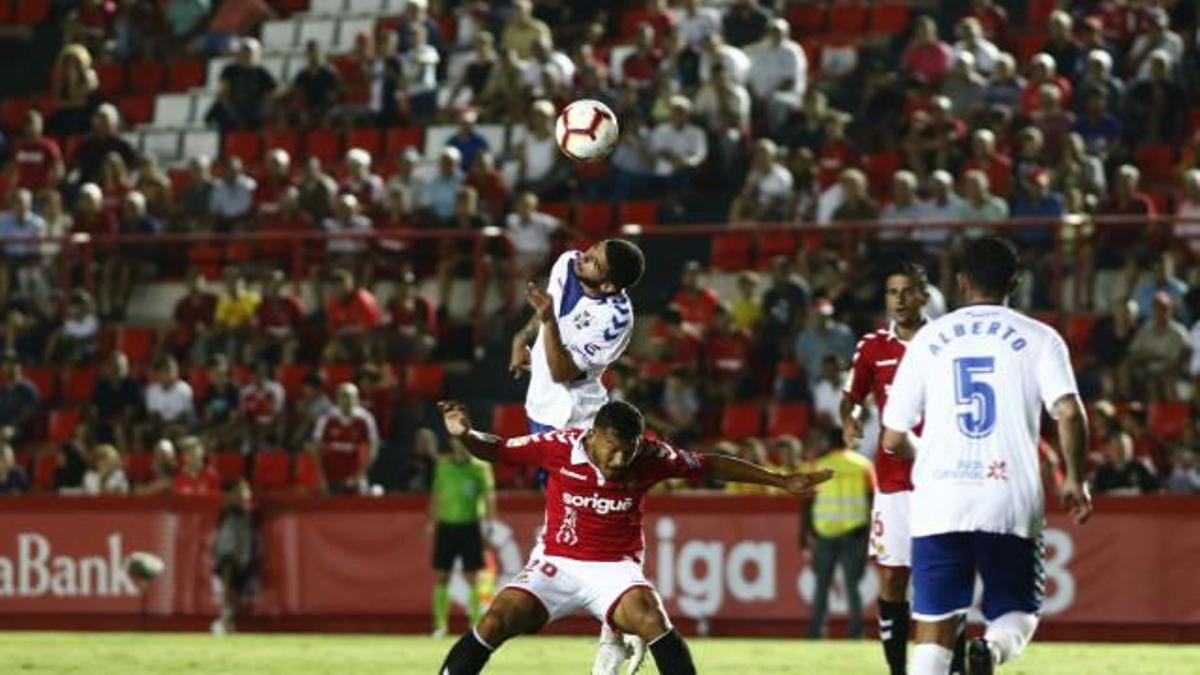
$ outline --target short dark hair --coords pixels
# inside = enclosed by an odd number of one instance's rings
[[[900,260],[895,262],[887,268],[884,278],[885,283],[891,276],[904,276],[908,277],[917,283],[920,287],[925,288],[928,284],[928,275],[926,270],[923,265],[909,260]]]
[[[642,414],[635,406],[623,401],[611,401],[600,408],[593,422],[593,428],[603,428],[613,431],[621,440],[634,443],[643,435],[645,428],[645,422]]]
[[[635,286],[642,278],[645,268],[645,261],[643,253],[637,245],[630,241],[623,239],[610,239],[605,242],[605,251],[608,268],[608,279],[621,290]]]
[[[962,260],[962,270],[972,286],[985,293],[1002,296],[1010,294],[1014,288],[1019,266],[1019,257],[1015,245],[1007,239],[992,236],[988,236],[967,242]]]

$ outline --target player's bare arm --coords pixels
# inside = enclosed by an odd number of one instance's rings
[[[882,445],[883,451],[901,458],[912,460],[915,456],[915,449],[910,441],[908,432],[903,432],[889,428],[885,428],[883,432]]]
[[[544,335],[545,355],[551,376],[556,383],[567,383],[578,379],[584,374],[575,364],[563,342],[558,326],[552,296],[530,282],[527,286],[527,299],[534,311],[535,319],[539,322]]]
[[[1062,497],[1076,523],[1083,524],[1089,519],[1092,511],[1092,503],[1088,486],[1082,474],[1085,463],[1088,443],[1088,431],[1085,413],[1077,395],[1069,395],[1061,398],[1055,404],[1055,411],[1058,417],[1057,424],[1061,448],[1065,459],[1067,480],[1062,489]]]
[[[447,431],[453,440],[462,443],[473,456],[481,460],[489,462],[495,461],[497,452],[503,442],[502,438],[496,435],[482,432],[473,429],[466,406],[458,401],[441,401],[437,404]]]
[[[839,409],[843,432],[843,440],[847,447],[857,448],[863,436],[862,428],[864,412],[863,407],[852,399],[849,395],[843,394]]]
[[[723,454],[705,454],[709,467],[708,476],[727,482],[751,483],[779,488],[795,496],[802,497],[813,495],[817,485],[831,479],[834,473],[828,469],[814,472],[798,472],[787,474],[777,473],[743,460]]]
[[[515,380],[530,370],[530,346],[536,338],[540,322],[536,312],[526,324],[513,336],[509,369]]]

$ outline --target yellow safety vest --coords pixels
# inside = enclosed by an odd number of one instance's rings
[[[873,470],[870,461],[858,453],[848,450],[829,452],[814,462],[816,469],[832,469],[835,475],[828,481],[819,486],[812,508],[813,527],[817,535],[824,537],[840,536],[867,525],[870,519],[871,486],[873,482]]]

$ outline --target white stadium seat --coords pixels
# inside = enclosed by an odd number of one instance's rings
[[[425,136],[425,145],[424,152],[425,156],[431,159],[436,159],[446,144],[446,141],[456,133],[458,127],[451,125],[441,125],[437,126],[431,126],[426,129]]]
[[[314,16],[340,16],[346,7],[346,0],[310,0],[308,14]]]
[[[635,49],[632,45],[617,45],[611,48],[609,70],[613,82],[618,84],[623,81],[623,76],[622,67],[624,60],[634,53]]]
[[[161,94],[156,97],[153,121],[156,127],[175,128],[187,126],[193,121],[193,100],[191,94]]]
[[[211,159],[217,157],[220,152],[220,137],[218,132],[205,130],[184,132],[182,143],[182,155],[186,160],[202,155]]]
[[[281,85],[287,81],[287,72],[288,58],[283,56],[275,56],[271,57],[266,57],[262,59],[261,64],[277,81]]]
[[[522,124],[511,125],[509,129],[508,148],[514,149],[523,142],[528,134],[528,130],[526,126]]]
[[[165,164],[177,160],[180,156],[180,133],[175,131],[152,130],[143,132],[141,138],[141,151],[148,155],[152,155]]]
[[[203,126],[205,117],[216,98],[214,94],[206,92],[198,92],[194,94],[193,112],[191,122],[193,126]]]
[[[221,73],[227,65],[233,63],[233,59],[227,57],[213,59],[208,62],[208,66],[206,82],[206,88],[211,91],[216,91],[219,86]]]
[[[348,51],[353,48],[356,36],[360,33],[372,34],[374,30],[375,20],[370,18],[353,18],[340,20],[336,41],[332,46],[334,51]],[[328,47],[331,45],[323,45]]]
[[[347,14],[358,15],[378,15],[386,9],[387,2],[380,0],[347,0],[346,7]]]
[[[480,125],[476,127],[476,131],[487,141],[489,149],[494,155],[499,155],[505,151],[505,128],[501,125]]]
[[[315,41],[321,47],[328,50],[334,42],[338,21],[330,19],[310,19],[300,23],[298,46],[303,47],[310,41]]]
[[[297,32],[298,26],[295,21],[288,19],[268,21],[263,24],[261,34],[262,44],[265,50],[276,50],[289,49],[297,45]]]

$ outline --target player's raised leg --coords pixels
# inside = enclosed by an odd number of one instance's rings
[[[439,675],[473,675],[481,671],[493,652],[509,639],[518,635],[538,632],[549,619],[545,608],[535,596],[527,592],[507,587],[496,596],[488,610],[473,629],[462,636],[451,649],[438,672]]]
[[[1010,535],[986,533],[972,533],[973,543],[976,558],[984,588],[983,611],[987,626],[984,637],[971,641],[967,650],[967,673],[974,675],[989,675],[996,665],[1010,662],[1018,657],[1029,643],[1037,627],[1044,592],[1043,547],[1040,537],[1031,539]]]
[[[686,643],[678,632],[671,625],[657,593],[650,587],[634,587],[621,596],[611,614],[611,623],[622,632],[638,636],[647,642],[650,651],[660,672],[664,675],[694,675],[697,671]]]

